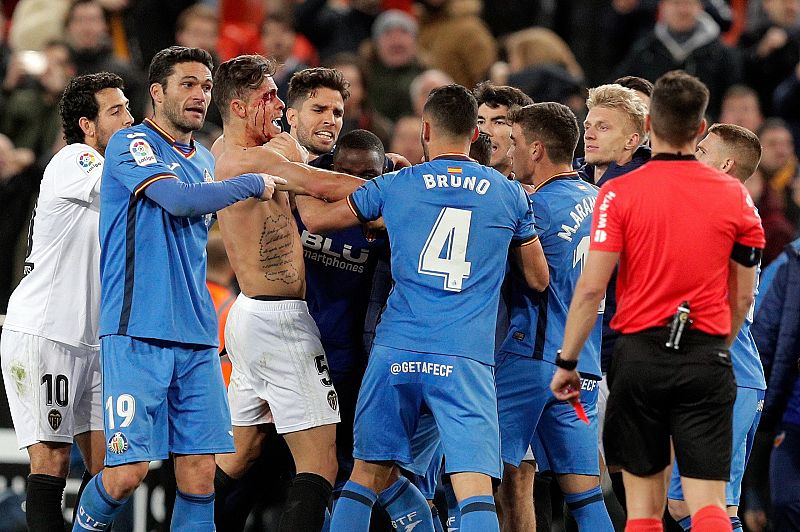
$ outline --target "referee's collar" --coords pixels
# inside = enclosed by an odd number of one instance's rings
[[[686,154],[686,155],[678,153],[659,153],[655,154],[651,157],[651,161],[693,161],[697,159],[693,154]]]

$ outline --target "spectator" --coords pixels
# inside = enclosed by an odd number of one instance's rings
[[[406,114],[411,114],[413,110],[409,94],[409,87],[414,78],[423,71],[417,60],[416,38],[418,29],[416,21],[406,13],[396,10],[383,12],[375,21],[372,28],[372,41],[373,49],[366,66],[367,84],[370,88],[368,98],[374,109],[393,121]]]
[[[294,12],[296,28],[316,47],[322,62],[326,62],[335,55],[341,53],[357,53],[361,44],[370,37],[370,32],[376,17],[381,9],[381,0],[353,0],[344,8],[331,6],[327,0],[305,0],[297,3]]]
[[[345,102],[345,112],[341,134],[345,134],[356,129],[364,129],[376,134],[384,146],[389,146],[391,135],[392,123],[384,116],[374,110],[371,106],[368,98],[369,88],[366,84],[363,68],[355,55],[349,54],[339,54],[332,59],[329,66],[342,72],[343,76],[350,84],[349,88],[350,96]]]
[[[744,80],[757,91],[762,107],[768,115],[772,114],[772,96],[776,87],[791,74],[800,59],[800,3],[796,0],[762,0],[763,8],[766,14],[766,19],[749,31],[742,35],[739,44],[743,52]]]
[[[764,150],[759,168],[771,190],[777,193],[781,205],[789,221],[796,225],[800,219],[800,206],[794,202],[792,193],[795,182],[800,176],[800,170],[797,157],[794,151],[794,139],[786,123],[782,120],[773,118],[766,121],[762,127],[757,131]]]
[[[670,70],[682,69],[696,76],[708,86],[710,94],[708,114],[715,118],[719,115],[722,96],[727,88],[741,80],[741,64],[736,52],[723,44],[720,39],[720,27],[704,10],[700,0],[659,0],[661,20],[649,34],[638,41],[617,69],[615,77],[623,75],[637,75],[652,81]]]
[[[38,190],[38,186],[42,176],[41,170],[35,166],[32,152],[26,149],[16,148],[7,136],[0,134],[0,203],[3,207],[0,211],[0,247],[3,251],[0,255],[0,314],[5,314],[10,295],[19,278],[14,273],[17,244],[24,226],[29,217],[32,200]]]
[[[4,89],[10,92],[0,119],[0,127],[11,139],[16,146],[30,149],[44,165],[50,159],[56,145],[60,143],[61,122],[58,110],[58,103],[69,79],[75,75],[75,67],[71,59],[68,47],[62,42],[52,42],[46,45],[43,52],[27,51],[15,54],[7,73],[4,83]]]
[[[441,70],[433,69],[428,69],[423,72],[413,79],[409,88],[409,93],[413,107],[414,112],[416,116],[421,116],[423,107],[428,96],[433,89],[447,85],[455,82],[450,76]]]
[[[794,72],[783,81],[775,90],[773,101],[773,109],[775,114],[786,120],[790,127],[795,139],[795,149],[796,153],[800,153],[800,108],[797,104],[800,99],[800,62],[798,62]]]
[[[296,39],[296,35],[291,16],[287,12],[275,11],[267,16],[262,26],[261,39],[265,55],[274,59],[278,66],[273,78],[278,88],[278,96],[285,102],[289,85],[289,81],[294,73],[307,68],[301,59],[293,54]]]
[[[721,106],[720,122],[738,125],[754,132],[759,130],[764,122],[764,118],[762,113],[758,95],[751,87],[744,85],[733,85],[724,94]]]
[[[554,101],[568,105],[575,112],[583,109],[583,71],[568,46],[557,34],[545,28],[531,28],[511,35],[506,42],[510,72],[507,84],[519,88],[535,101]]]
[[[448,74],[457,83],[470,88],[486,78],[486,74],[497,58],[496,44],[487,26],[480,17],[482,0],[427,0],[421,3],[420,31],[418,41],[422,61],[427,67],[438,69]]]
[[[102,6],[98,0],[75,0],[67,12],[65,22],[65,37],[72,50],[78,75],[106,71],[118,74],[124,80],[127,94],[130,99],[130,108],[136,123],[144,117],[147,104],[147,92],[142,74],[134,69],[131,65],[123,62],[114,57],[111,47],[109,29]]]
[[[219,19],[216,10],[205,4],[196,4],[182,11],[178,17],[175,27],[175,43],[181,46],[201,48],[211,54],[215,64],[219,63],[218,45],[219,35]]]
[[[9,32],[9,42],[14,50],[41,50],[45,44],[54,39],[62,39],[64,30],[63,23],[70,4],[69,0],[20,0],[14,9],[11,19],[11,28]]]
[[[388,151],[402,155],[413,164],[417,164],[423,161],[423,152],[420,140],[421,126],[421,118],[416,116],[407,115],[400,118],[395,125]]]

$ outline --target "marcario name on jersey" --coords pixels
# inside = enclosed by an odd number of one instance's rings
[[[563,223],[561,227],[562,231],[556,235],[570,242],[572,241],[572,235],[576,233],[584,221],[588,219],[591,220],[591,216],[593,212],[596,201],[596,198],[592,196],[586,196],[581,202],[576,204],[570,212],[569,214],[575,223],[572,227]]]
[[[474,176],[463,176],[459,173],[453,173],[449,174],[423,174],[422,176],[426,189],[439,188],[461,188],[475,192],[480,195],[484,195],[490,187],[490,180],[483,178],[479,180]]]
[[[304,248],[304,255],[305,259],[320,262],[325,265],[357,273],[364,273],[364,263],[368,261],[369,249],[361,248],[357,250],[358,254],[354,256],[354,251],[352,246],[348,244],[343,244],[341,252],[332,250],[333,240],[324,236],[311,233],[308,230],[304,229],[301,235],[301,241]]]

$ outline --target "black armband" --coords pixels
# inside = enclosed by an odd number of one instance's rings
[[[746,267],[753,267],[758,265],[761,261],[763,249],[742,245],[738,243],[734,243],[733,249],[731,253],[731,259],[736,262]]]
[[[558,367],[570,371],[576,369],[578,361],[576,360],[565,360],[561,358],[561,350],[559,349],[554,363]]]

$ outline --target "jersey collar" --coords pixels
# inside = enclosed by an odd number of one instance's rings
[[[566,172],[562,172],[554,175],[546,179],[538,185],[534,187],[534,192],[539,190],[546,185],[554,181],[561,179],[577,179],[578,175],[577,171],[570,171]]]
[[[692,161],[696,160],[695,154],[665,153],[659,153],[652,156],[650,160],[659,161],[657,160],[668,161]]]
[[[143,123],[152,129],[169,143],[174,150],[186,158],[191,158],[196,152],[194,139],[191,140],[187,151],[184,144],[180,143],[151,119],[149,118],[144,118]]]
[[[452,153],[444,153],[437,156],[432,159],[432,161],[441,160],[449,160],[477,162],[476,160],[469,157],[462,153],[454,152]]]

